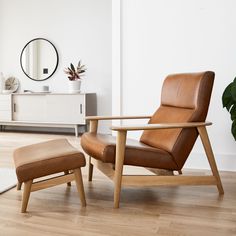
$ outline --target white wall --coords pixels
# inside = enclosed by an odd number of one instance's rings
[[[208,118],[206,118],[215,124],[208,129],[219,168],[222,170],[231,170],[236,171],[236,144],[230,132],[231,123],[229,115],[222,107],[221,98],[224,89],[233,79],[236,75],[236,16],[235,12],[236,6],[236,1],[231,0],[129,0],[122,0],[122,5],[121,10],[122,20],[121,32],[122,38],[122,84],[121,88],[122,110],[123,114],[137,115],[138,114],[152,114],[159,105],[160,101],[160,92],[164,77],[170,73],[204,71],[209,70],[215,71],[216,75],[214,88]],[[198,141],[185,167],[194,168],[209,168],[200,143]],[[130,137],[138,138],[138,133],[131,133]]]
[[[82,90],[85,92],[93,92],[97,93],[98,105],[98,114],[107,115],[111,115],[111,88],[112,84],[111,71],[111,64],[112,50],[111,45],[112,29],[111,25],[112,21],[112,9],[110,0],[48,0],[0,0],[0,70],[7,76],[14,75],[21,81],[21,90],[25,89],[38,90],[40,86],[49,85],[52,92],[63,92],[67,91],[67,77],[62,70],[72,62],[76,64],[80,58],[86,66],[87,71],[82,84]],[[20,67],[20,53],[26,43],[35,37],[41,37],[50,40],[57,48],[59,55],[59,65],[57,71],[49,80],[38,82],[29,79],[25,76]],[[109,132],[109,122],[103,124],[102,132]]]

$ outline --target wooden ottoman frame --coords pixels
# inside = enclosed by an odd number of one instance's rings
[[[24,184],[22,203],[21,212],[25,214],[30,196],[30,193],[39,190],[44,189],[62,184],[67,183],[68,186],[71,186],[71,181],[75,180],[77,188],[80,198],[82,206],[86,206],[86,203],[84,189],[81,171],[81,167],[86,165],[84,154],[80,152],[75,148],[65,139],[58,139],[50,141],[34,144],[19,148],[15,150],[13,155],[16,168],[16,172],[18,180],[17,190],[20,190],[23,182]],[[55,174],[61,173],[65,173],[58,176],[50,177],[46,179],[42,179],[37,181],[37,179]]]
[[[21,212],[24,213],[26,212],[30,195],[30,193],[36,191],[48,188],[62,184],[67,183],[68,186],[71,186],[71,181],[75,180],[78,192],[80,197],[81,203],[81,204],[84,208],[86,206],[86,202],[84,190],[82,177],[81,170],[82,169],[78,168],[68,172],[70,171],[65,171],[65,174],[60,176],[54,177],[48,179],[35,182],[32,182],[35,180],[31,180],[24,182],[23,195],[22,201]],[[18,182],[17,186],[17,190],[21,190],[21,187],[22,183]]]

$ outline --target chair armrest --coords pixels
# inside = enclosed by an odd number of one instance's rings
[[[135,125],[129,125],[113,126],[110,128],[114,131],[131,131],[144,130],[148,130],[165,129],[184,128],[193,128],[195,127],[208,126],[213,124],[210,122],[188,122],[186,123],[167,123],[153,124]]]
[[[88,116],[84,118],[87,120],[111,120],[126,119],[147,119],[152,117],[150,116]]]

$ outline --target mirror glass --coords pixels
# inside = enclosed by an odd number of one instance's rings
[[[57,68],[58,64],[58,53],[54,45],[49,41],[45,39],[41,38],[36,38],[27,43],[23,49],[21,53],[20,61],[21,65],[21,67],[26,76],[33,80],[40,81],[45,80],[49,78],[53,75]]]

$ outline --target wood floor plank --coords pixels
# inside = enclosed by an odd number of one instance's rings
[[[73,181],[71,187],[63,185],[31,193],[27,214],[21,214],[20,211],[22,197],[21,192],[14,189],[0,195],[0,236],[22,236],[29,235],[37,236],[42,235],[59,236],[64,235],[68,236],[81,235],[92,236],[109,235],[113,236],[124,235],[135,235],[139,236],[146,235],[170,236],[185,235],[212,235],[217,236],[224,235],[236,235],[236,173],[230,172],[220,172],[225,192],[225,196],[219,196],[215,186],[207,186],[147,187],[143,188],[139,187],[123,187],[121,194],[121,209],[113,209],[113,183],[95,168],[92,182],[87,182],[87,174],[88,172],[87,167],[82,169],[87,206],[86,208],[81,207],[75,184]],[[21,146],[63,137],[68,138],[72,145],[80,149],[79,137],[63,135],[20,133],[0,132],[0,166],[5,167],[13,167],[12,154],[14,149]],[[188,172],[186,169],[182,172]],[[190,173],[195,172],[191,170]]]

